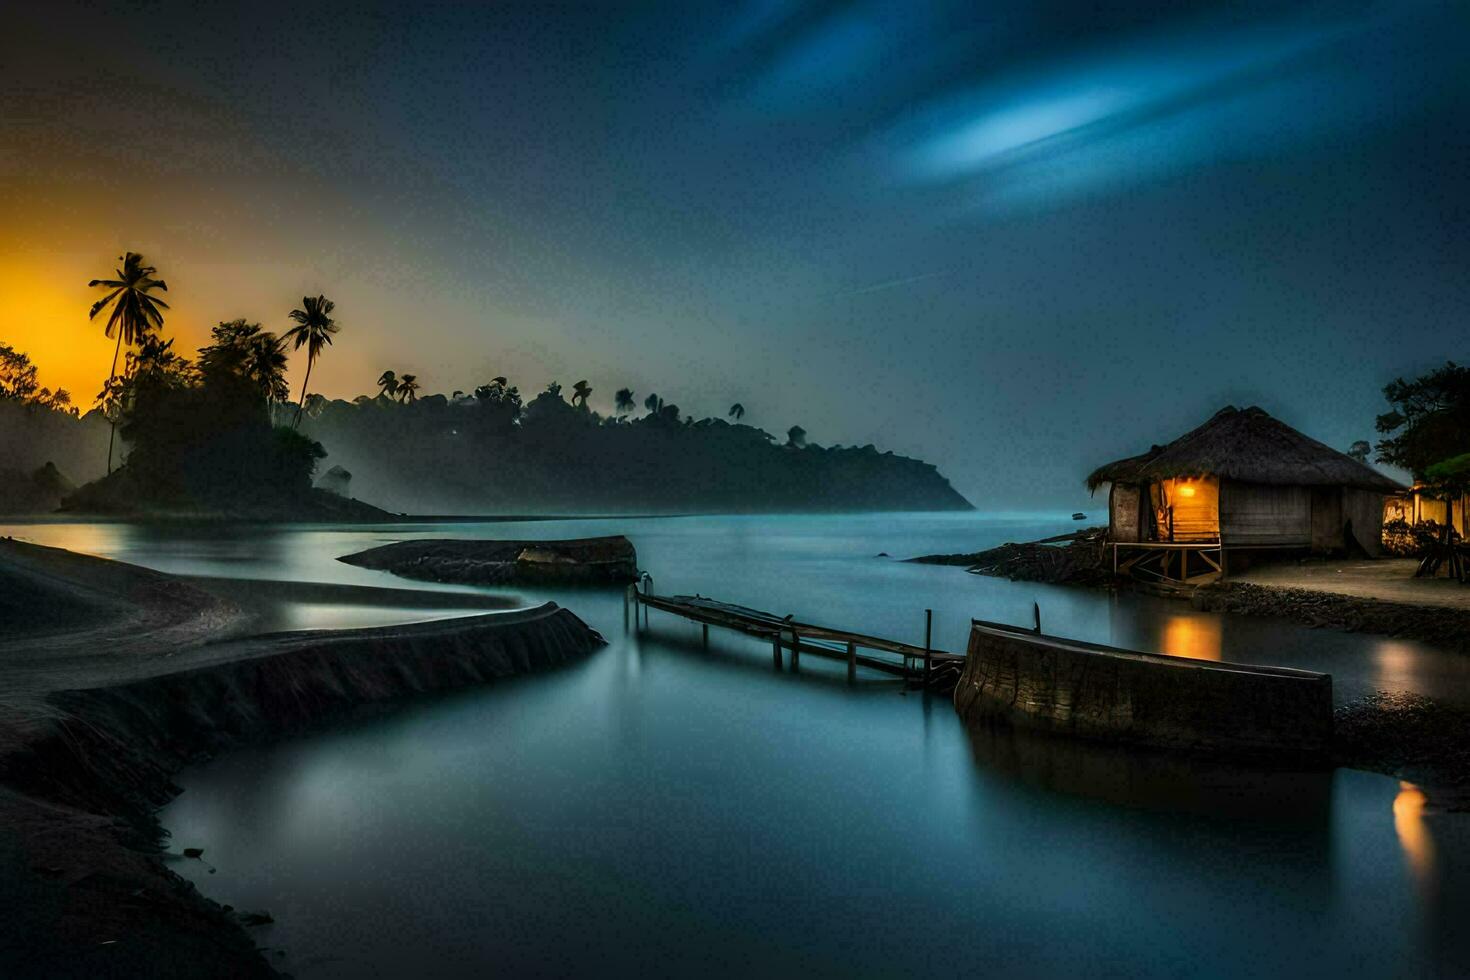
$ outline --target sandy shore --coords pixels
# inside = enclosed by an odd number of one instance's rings
[[[506,599],[414,590],[263,584],[253,594],[222,580],[181,580],[148,569],[0,539],[0,621],[4,666],[0,681],[0,881],[14,912],[0,917],[0,974],[18,976],[271,976],[275,972],[233,913],[202,897],[161,860],[155,810],[177,792],[169,777],[184,765],[236,745],[305,729],[342,713],[554,666],[595,649],[603,640],[575,616],[551,603],[536,608],[369,629],[253,634],[259,603],[282,591],[323,601],[450,608],[504,607]]]
[[[1413,558],[1384,558],[1373,560],[1338,560],[1324,559],[1261,565],[1231,577],[1233,581],[1276,588],[1299,589],[1425,607],[1436,607],[1470,611],[1470,586],[1445,577],[1431,578],[1414,578],[1419,561]]]

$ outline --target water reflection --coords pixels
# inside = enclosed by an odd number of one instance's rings
[[[1425,818],[1427,796],[1419,787],[1411,783],[1401,781],[1399,791],[1392,804],[1395,831],[1409,867],[1422,894],[1431,895],[1434,889],[1436,869],[1436,847]]]
[[[1325,862],[1331,818],[1333,774],[1330,770],[1275,769],[1167,752],[1134,749],[995,726],[970,731],[969,740],[973,756],[980,766],[1029,787],[1121,807],[1296,828],[1303,831],[1301,852]]]
[[[1185,613],[1177,613],[1167,617],[1162,627],[1161,652],[1174,656],[1219,662],[1222,658],[1222,642],[1223,624],[1220,617]]]

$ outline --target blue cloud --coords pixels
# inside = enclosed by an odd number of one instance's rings
[[[885,139],[906,181],[973,186],[975,200],[986,210],[1060,202],[1081,194],[1157,178],[1222,159],[1269,154],[1352,127],[1369,124],[1401,109],[1416,78],[1407,49],[1426,27],[1410,15],[1425,8],[1401,5],[1346,21],[1277,23],[1228,32],[1206,30],[1155,36],[988,81],[960,94],[934,101],[909,122],[890,130]]]

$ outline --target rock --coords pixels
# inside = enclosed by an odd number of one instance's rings
[[[197,859],[202,858],[203,850],[202,848],[192,847],[182,849],[184,858],[192,858]]]
[[[350,483],[353,475],[340,465],[334,465],[319,479],[316,485],[319,489],[325,490],[338,496],[346,498],[350,493]]]
[[[625,584],[638,580],[637,554],[631,543],[621,535],[595,538],[537,541],[457,540],[410,540],[375,548],[338,558],[344,563],[386,571],[404,577],[434,581],[470,584]]]
[[[968,554],[934,555],[908,559],[915,562],[964,566],[971,573],[1022,581],[1098,586],[1111,584],[1116,580],[1105,563],[1103,544],[1106,528],[1097,526],[1035,542],[1005,544],[995,548]]]
[[[243,912],[238,914],[238,918],[242,925],[252,927],[273,924],[274,920],[270,913],[264,910],[256,912]]]

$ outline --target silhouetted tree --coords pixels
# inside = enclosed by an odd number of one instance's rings
[[[397,389],[399,400],[405,404],[412,404],[417,398],[417,393],[421,388],[414,374],[404,374],[398,381]]]
[[[634,392],[630,389],[625,387],[619,389],[615,394],[615,407],[618,414],[622,415],[634,410],[636,406],[634,398]]]
[[[798,425],[794,425],[788,431],[788,445],[797,448],[803,448],[806,444],[807,434],[805,430]]]
[[[657,395],[652,393],[644,399],[644,405],[648,412],[652,416],[658,416],[662,411],[664,404],[664,400]]]
[[[1365,440],[1357,440],[1348,449],[1346,455],[1360,462],[1367,463],[1372,448],[1369,442]]]
[[[398,380],[394,371],[390,370],[386,370],[380,376],[377,383],[380,389],[380,395],[390,399],[394,397],[398,390]]]
[[[8,345],[0,344],[0,399],[8,399],[21,402],[31,401],[38,389],[37,369],[26,354],[16,351]]]
[[[205,377],[236,376],[248,380],[266,402],[284,401],[289,395],[285,374],[287,361],[285,340],[242,319],[219,323],[212,331],[212,343],[199,349],[198,368]]]
[[[742,419],[745,414],[745,410],[742,404],[737,402],[732,405],[728,412],[728,416],[735,419],[737,422]]]
[[[1386,436],[1377,446],[1380,461],[1403,467],[1419,478],[1424,477],[1430,467],[1470,450],[1470,369],[1448,361],[1445,366],[1411,381],[1397,379],[1384,388],[1384,395],[1394,408],[1376,419],[1376,429]]]
[[[115,378],[119,353],[124,345],[131,347],[148,331],[161,328],[163,321],[161,309],[169,309],[167,302],[148,294],[154,290],[167,291],[166,282],[154,278],[156,268],[144,265],[142,255],[128,251],[121,259],[123,266],[115,271],[116,279],[96,279],[89,281],[88,286],[108,289],[108,293],[91,307],[88,319],[93,319],[111,303],[112,311],[105,326],[105,337],[118,337],[105,393]],[[116,423],[113,419],[109,442],[107,469],[111,472]]]
[[[77,409],[71,405],[71,394],[63,388],[57,388],[54,392],[43,386],[34,399],[35,403],[56,411],[66,412],[73,415],[77,415]]]
[[[137,351],[128,353],[127,377],[135,390],[163,387],[178,387],[189,383],[193,378],[194,372],[188,360],[173,351],[173,339],[163,340],[158,334],[145,334],[138,345]]]
[[[304,405],[311,370],[323,347],[332,343],[332,336],[339,331],[340,327],[331,316],[335,306],[333,302],[320,295],[314,298],[309,296],[303,298],[303,308],[291,311],[289,315],[296,325],[286,332],[285,338],[294,342],[294,348],[298,350],[303,346],[307,346],[307,369],[304,377],[301,397],[292,427],[298,426]]]
[[[573,387],[573,395],[571,399],[571,404],[576,407],[579,402],[583,409],[587,409],[587,400],[593,390],[585,379],[575,383]]]
[[[262,332],[252,341],[245,372],[267,402],[280,402],[289,398],[289,388],[286,378],[286,340],[270,332]]]

